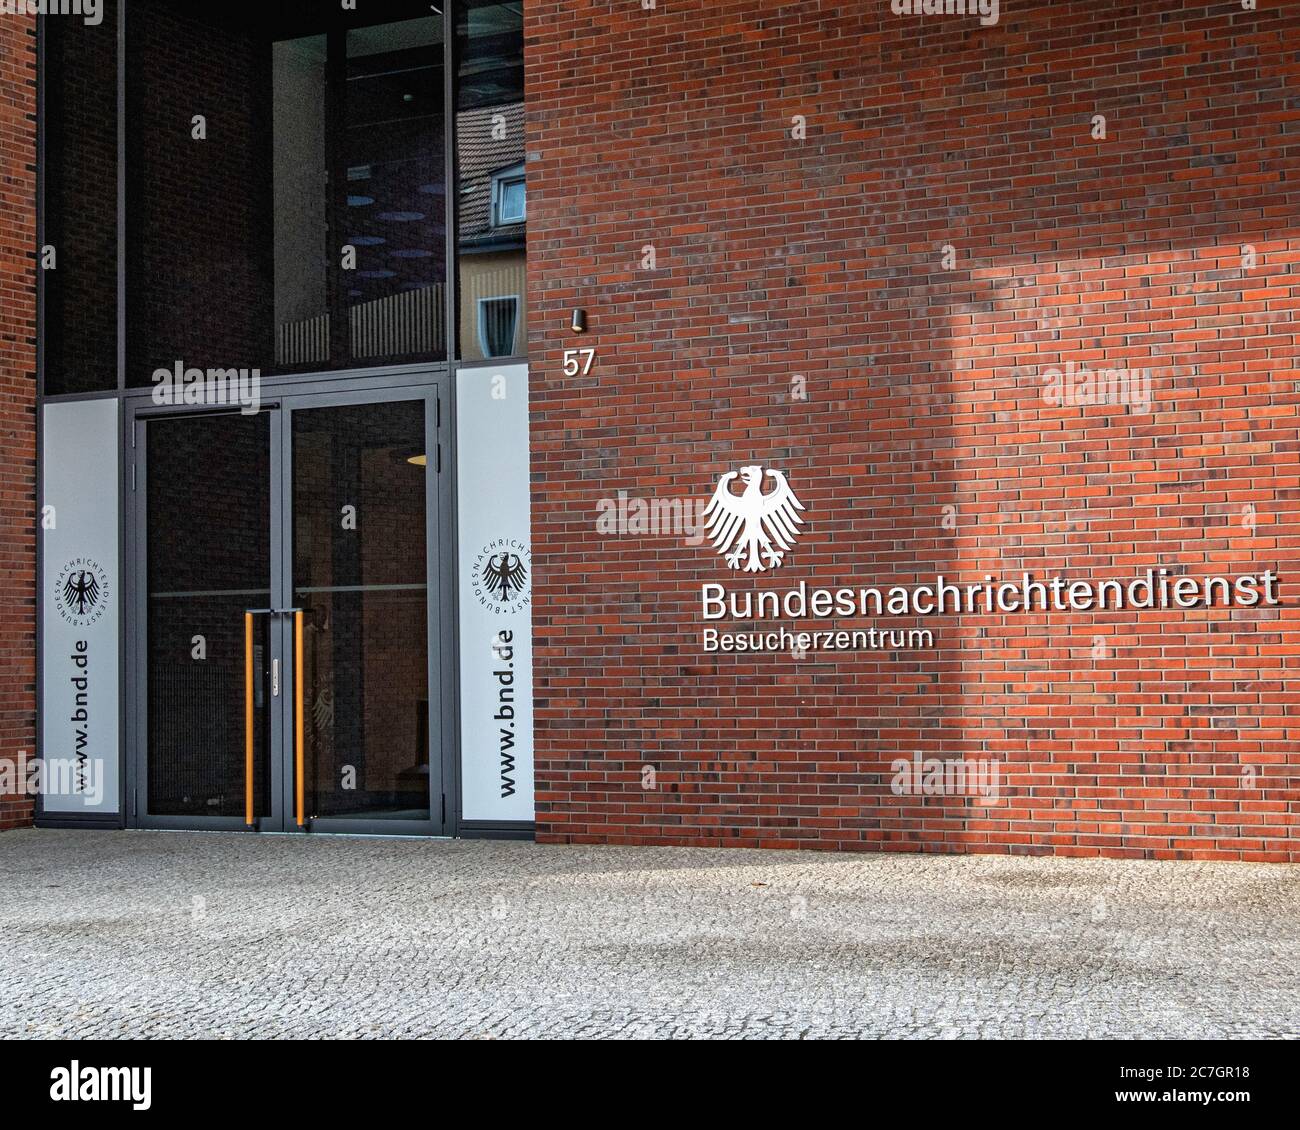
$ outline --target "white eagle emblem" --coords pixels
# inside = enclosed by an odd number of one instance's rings
[[[723,475],[710,502],[703,513],[706,531],[717,550],[731,568],[752,572],[760,572],[780,565],[786,552],[793,545],[803,521],[798,512],[805,509],[793,492],[783,472],[752,465]],[[739,476],[745,485],[744,493],[738,495],[732,492],[731,483]],[[770,475],[777,485],[766,495],[762,490],[765,475]]]

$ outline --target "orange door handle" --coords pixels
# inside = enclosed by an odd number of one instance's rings
[[[253,613],[244,612],[245,640],[245,820],[247,826],[253,827],[255,823],[254,808],[254,665],[253,636]]]
[[[305,693],[303,673],[304,668],[303,649],[303,612],[299,610],[294,612],[294,653],[295,721],[295,810],[297,826],[305,827],[304,784],[304,701]]]

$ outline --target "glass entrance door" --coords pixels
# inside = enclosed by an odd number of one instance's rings
[[[444,826],[442,728],[436,643],[441,635],[438,601],[429,599],[438,559],[438,402],[436,389],[372,394],[292,395],[255,414],[140,415],[135,421],[134,545],[138,617],[134,650],[136,779],[134,817],[140,826],[439,834]]]
[[[277,412],[265,410],[254,415],[228,414],[151,418],[137,425],[136,523],[145,536],[136,553],[144,576],[135,629],[145,637],[134,668],[145,692],[137,714],[144,765],[137,779],[137,811],[167,826],[227,827],[277,826],[283,801],[273,769],[280,734],[269,713],[271,677],[282,674],[280,625],[264,612],[247,625],[245,612],[273,606],[276,551],[271,511],[279,467],[273,467]]]
[[[303,766],[306,811],[315,826],[339,830],[369,822],[429,822],[431,799],[429,625],[426,404],[420,399],[382,403],[332,404],[294,408],[291,412],[291,590],[293,606],[302,610],[304,711]]]

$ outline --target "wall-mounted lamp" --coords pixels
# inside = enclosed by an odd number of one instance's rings
[[[585,333],[587,330],[587,312],[583,309],[574,309],[572,313],[571,328],[572,332],[577,333]]]

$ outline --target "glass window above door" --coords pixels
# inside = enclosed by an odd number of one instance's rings
[[[467,361],[527,353],[525,124],[522,3],[469,2],[461,6],[457,30],[456,134],[458,169],[457,230],[460,356]]]
[[[45,129],[41,164],[44,176],[41,276],[45,327],[43,358],[44,394],[57,395],[108,391],[117,389],[117,175],[116,0],[108,0],[98,24],[68,18],[41,20],[44,65],[42,99]]]
[[[376,0],[350,12],[337,5],[297,3],[210,7],[157,0],[131,0],[127,20],[128,385],[148,385],[157,369],[259,368],[265,375],[446,359],[446,161],[443,20],[428,4]]]
[[[510,354],[526,353],[525,240],[527,213],[522,3],[469,0],[432,5],[423,0],[370,0],[352,7],[315,0],[271,0],[255,5],[196,5],[187,0],[119,0],[124,34],[119,42],[113,6],[97,27],[42,21],[41,110],[47,142],[43,216],[59,269],[44,271],[44,378],[48,394],[149,387],[159,372],[257,370],[264,376],[484,359],[506,331],[480,334],[481,301],[515,296]],[[119,361],[119,298],[125,300],[124,344]],[[119,137],[116,87],[126,91]]]

